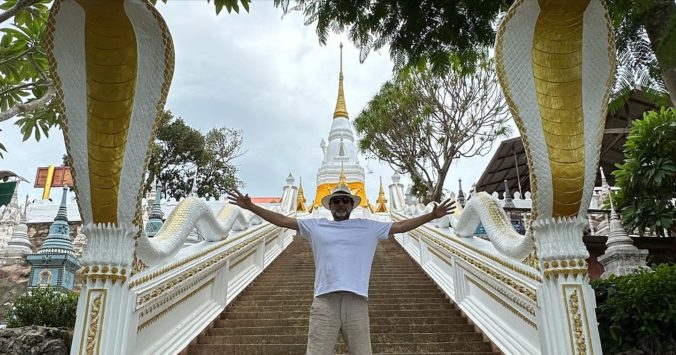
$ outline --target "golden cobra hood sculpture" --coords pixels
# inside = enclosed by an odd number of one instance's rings
[[[519,0],[510,9],[499,28],[496,43],[497,68],[499,80],[522,137],[528,159],[533,200],[533,219],[582,216],[586,214],[595,180],[608,100],[615,69],[614,41],[605,3],[599,0]]]
[[[171,36],[164,21],[155,8],[148,1],[128,0],[56,0],[53,6],[48,24],[48,54],[64,124],[64,134],[74,176],[80,210],[84,222],[89,225],[107,225],[127,228],[138,236],[143,227],[141,205],[143,179],[158,119],[166,99],[174,68],[174,51]]]

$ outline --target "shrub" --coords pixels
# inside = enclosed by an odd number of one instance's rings
[[[634,275],[616,276],[601,280],[593,280],[591,283],[596,293],[597,307],[596,311],[603,351],[607,354],[615,354],[619,352],[631,351],[639,354],[643,353],[652,354],[676,351],[676,265],[660,265],[653,270],[645,269]]]
[[[42,287],[29,290],[24,294],[19,296],[13,301],[13,305],[6,317],[7,327],[19,327],[32,325],[36,325],[52,327],[64,327],[72,329],[75,324],[78,294],[70,291],[58,291],[50,287]]]

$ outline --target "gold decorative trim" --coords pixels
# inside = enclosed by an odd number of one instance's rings
[[[510,277],[494,270],[490,267],[481,262],[477,261],[476,259],[464,254],[457,250],[449,247],[449,246],[432,236],[427,234],[424,232],[417,229],[415,230],[409,231],[409,234],[414,233],[419,233],[442,248],[450,252],[469,264],[480,270],[513,289],[514,291],[519,293],[530,299],[535,303],[537,303],[537,297],[536,292],[532,288],[515,281]]]
[[[533,328],[537,329],[537,325],[525,315],[520,312],[515,308],[511,305],[493,293],[485,287],[477,282],[477,281],[469,277],[465,277],[465,279],[479,288],[504,307],[510,310],[510,312],[517,316]]]
[[[100,340],[102,331],[102,327],[104,318],[107,293],[107,289],[90,289],[87,293],[87,302],[85,306],[85,319],[83,323],[82,337],[80,343],[80,352],[84,350],[87,355],[98,354],[100,353]],[[92,301],[92,296],[95,292],[99,294]]]
[[[227,256],[258,240],[261,234],[265,236],[271,233],[274,233],[282,229],[271,224],[266,224],[259,227],[253,228],[250,232],[237,237],[238,238],[228,239],[214,243],[214,246],[203,251],[159,269],[149,273],[131,281],[129,284],[130,289],[134,287],[148,282],[170,271],[182,266],[199,258],[215,251],[227,244],[232,243],[246,236],[253,238],[251,240],[237,245],[232,246],[232,250],[221,251],[224,253],[228,253]],[[269,230],[265,230],[267,226]]]
[[[591,334],[587,316],[586,315],[586,308],[584,300],[584,296],[582,286],[578,284],[563,284],[562,286],[563,298],[566,310],[566,314],[569,330],[569,334],[571,341],[571,350],[579,355],[593,354],[593,349],[590,348],[588,353],[587,348],[587,340],[584,329],[586,329],[587,334]],[[572,289],[567,298],[566,291],[568,289]],[[585,328],[583,329],[583,318]]]
[[[141,319],[154,311],[159,308],[163,307],[166,303],[190,290],[196,285],[199,284],[210,277],[212,274],[216,273],[219,269],[224,263],[222,261],[210,270],[202,274],[197,278],[191,281],[190,283],[180,286],[180,288],[166,297],[156,302],[151,305],[137,308],[136,311],[139,311],[139,319]]]
[[[120,284],[124,284],[127,279],[127,269],[116,266],[108,265],[95,265],[91,266],[86,266],[82,268],[81,275],[84,282],[88,281],[94,284],[98,279],[105,283],[109,279],[112,281],[113,285],[119,280]]]
[[[188,280],[210,268],[217,268],[223,266],[219,263],[229,256],[238,252],[248,246],[255,243],[261,239],[266,237],[269,234],[264,234],[256,238],[241,244],[231,250],[217,254],[213,257],[208,259],[171,279],[166,281],[138,297],[136,308],[137,310],[141,308],[146,304],[155,300],[161,297],[173,289],[180,284]]]
[[[451,267],[453,267],[453,265],[451,261],[447,260],[447,257],[440,254],[433,249],[428,247],[427,250],[434,255],[441,261],[445,263]]]
[[[508,299],[529,313],[534,316],[536,315],[535,309],[532,304],[517,297],[515,293],[509,292],[507,288],[499,282],[493,279],[492,281],[485,278],[474,270],[463,268],[462,269],[466,272],[480,280],[491,287],[492,289],[496,291],[505,298]],[[529,301],[533,301],[530,298]]]
[[[506,261],[501,258],[461,241],[458,237],[452,237],[441,232],[435,229],[424,226],[415,230],[427,236],[431,235],[426,231],[430,231],[448,241],[459,245],[468,249],[501,265],[517,273],[536,281],[541,282],[542,280],[541,276],[538,274],[524,269]],[[398,221],[406,218],[393,211],[392,216],[393,221]]]
[[[567,260],[557,260],[543,261],[542,265],[543,267],[543,274],[546,279],[559,277],[559,275],[563,275],[564,277],[573,276],[573,277],[579,275],[584,277],[588,276],[588,265],[585,259],[571,259]]]
[[[213,284],[214,280],[211,279],[188,294],[175,303],[174,303],[153,317],[143,323],[137,327],[137,333],[141,332],[141,331],[149,326],[164,316],[175,308],[200,292],[205,288]]]

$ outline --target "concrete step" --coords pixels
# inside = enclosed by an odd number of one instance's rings
[[[254,288],[246,290],[242,297],[250,295],[263,296],[305,296],[309,295],[312,296],[312,290],[284,290],[280,291],[268,290],[258,290]],[[416,289],[400,289],[396,291],[396,294],[401,295],[431,295],[429,294],[441,295],[441,291],[436,288],[431,288],[429,289],[424,289],[420,290]],[[391,295],[393,290],[384,290],[379,288],[374,290],[369,289],[369,298],[384,295]]]
[[[445,298],[441,298],[436,295],[424,298],[420,297],[412,298],[408,302],[403,299],[398,299],[384,298],[376,299],[370,298],[368,302],[370,308],[375,305],[405,305],[428,304],[437,304],[450,305],[451,307],[455,307],[451,301]],[[304,299],[290,300],[247,300],[239,299],[232,305],[228,309],[241,306],[304,306],[310,308],[312,300],[310,296]]]
[[[479,342],[483,341],[482,335],[477,333],[454,333],[450,334],[434,333],[391,333],[371,334],[371,340],[372,344],[383,343],[394,343],[401,342],[402,339],[411,338],[418,342],[434,343],[451,342],[458,343],[475,342]],[[198,338],[198,344],[307,344],[307,333],[299,335],[283,335],[264,333],[251,335],[202,336]],[[343,338],[339,335],[338,345],[343,343]]]
[[[370,330],[372,335],[387,333],[429,333],[436,332],[449,334],[452,333],[465,335],[470,334],[475,334],[473,326],[465,323],[466,324],[406,324],[384,325],[375,325],[371,324]],[[211,336],[242,335],[270,334],[285,335],[308,335],[308,323],[300,326],[272,326],[266,327],[260,326],[244,327],[246,326],[230,327],[214,327],[207,331],[206,335]]]
[[[457,355],[496,355],[491,350],[490,344],[485,342],[479,342],[475,343],[436,343],[408,344],[404,343],[382,344],[373,344],[372,349],[374,354],[402,354],[406,353],[417,354],[440,354],[438,353]],[[272,355],[291,354],[296,355],[305,353],[306,349],[306,344],[276,344],[272,345],[264,344],[199,344],[191,347],[191,354],[202,355],[229,354],[267,354]],[[336,354],[348,353],[346,347],[342,346],[336,346]]]
[[[309,317],[309,309],[299,311],[295,310],[289,310],[281,312],[272,312],[268,313],[256,312],[248,312],[240,311],[228,312],[222,315],[223,319],[284,319],[307,318]],[[433,317],[441,315],[442,316],[460,316],[460,312],[456,310],[369,310],[369,317]]]
[[[423,317],[370,317],[370,326],[385,325],[396,325],[407,324],[414,325],[437,324],[467,324],[467,320],[463,317],[451,316]],[[266,326],[307,326],[309,319],[309,312],[304,318],[297,318],[275,319],[270,318],[264,319],[223,319],[216,320],[215,327],[243,327]]]
[[[442,292],[435,292],[412,294],[394,294],[385,292],[385,293],[370,294],[369,298],[369,302],[382,302],[388,300],[396,300],[400,302],[412,303],[420,299],[426,299],[435,297],[439,298],[443,298]],[[257,300],[284,301],[312,301],[312,293],[301,293],[299,294],[246,294],[242,295],[237,299],[246,301]]]
[[[426,290],[431,289],[436,290],[438,289],[436,285],[432,283],[427,282],[425,283],[410,283],[412,284],[402,283],[391,284],[385,283],[378,283],[369,285],[369,291],[370,293],[377,290],[399,291],[400,290]],[[315,289],[312,284],[306,285],[297,285],[293,286],[281,285],[266,285],[264,286],[259,284],[255,289],[251,288],[246,291],[251,292],[259,292],[263,293],[268,292],[286,292],[290,291],[305,292],[311,292]]]
[[[396,303],[394,304],[369,304],[368,306],[369,312],[417,310],[430,310],[447,312],[454,311],[459,315],[459,310],[449,303]],[[292,311],[308,312],[310,308],[310,303],[306,303],[297,305],[287,305],[289,304],[271,306],[261,305],[243,305],[238,303],[229,308],[227,314],[242,312],[269,313],[276,312],[276,313]]]
[[[491,345],[467,320],[458,309],[437,287],[395,241],[389,240],[378,245],[374,260],[369,288],[369,308],[372,349],[375,354],[463,354],[484,355],[493,354]],[[304,354],[306,349],[310,307],[313,297],[315,268],[309,243],[297,238],[279,258],[258,277],[221,315],[188,349],[188,354],[208,355],[227,354]],[[336,354],[346,354],[348,349],[339,335],[335,350]]]

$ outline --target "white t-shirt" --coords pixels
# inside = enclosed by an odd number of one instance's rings
[[[320,219],[298,219],[300,236],[311,241],[316,270],[315,274],[314,297],[327,293],[337,291],[349,291],[367,298],[371,267],[377,244],[380,240],[386,240],[393,223],[364,219],[350,219],[338,222],[322,218]]]

